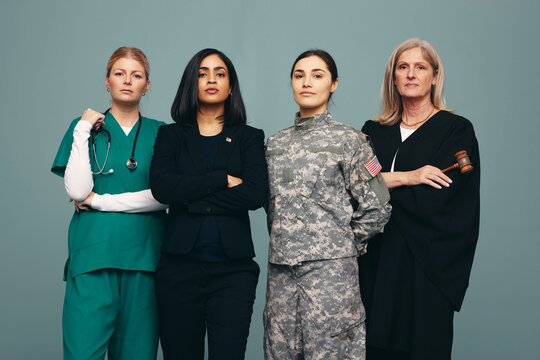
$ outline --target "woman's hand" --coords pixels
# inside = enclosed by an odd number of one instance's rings
[[[409,186],[413,185],[426,184],[438,189],[442,188],[441,186],[449,187],[452,180],[447,176],[438,168],[430,165],[427,165],[407,173],[407,185]]]
[[[228,188],[230,188],[234,187],[243,183],[242,179],[240,178],[235,177],[230,175],[227,175],[228,184]]]
[[[81,201],[74,201],[75,208],[78,214],[81,211],[88,211],[91,209],[92,199],[95,193],[93,192],[91,192],[85,200]],[[71,202],[74,200],[70,199],[69,202]]]
[[[433,166],[427,165],[413,171],[401,172],[389,172],[381,173],[388,188],[391,189],[402,186],[412,186],[422,184],[428,185],[438,189],[442,188],[441,186],[449,187],[452,180],[439,169]]]
[[[99,129],[104,122],[105,115],[104,115],[89,108],[82,113],[81,119],[82,121],[86,121],[90,123],[94,129]]]

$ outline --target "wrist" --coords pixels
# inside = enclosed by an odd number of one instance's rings
[[[398,180],[399,184],[399,186],[410,186],[412,181],[411,182],[410,174],[411,176],[411,172],[399,172]]]
[[[89,121],[81,119],[82,120],[79,120],[75,128],[75,130],[85,131],[90,132],[93,126]]]
[[[90,207],[91,207],[97,210],[101,210],[102,204],[102,196],[95,193],[94,193],[90,200]]]

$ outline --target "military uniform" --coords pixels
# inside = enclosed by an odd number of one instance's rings
[[[389,193],[380,173],[377,160],[366,136],[357,130],[333,120],[329,112],[306,118],[296,117],[294,126],[281,131],[268,139],[266,150],[270,184],[270,197],[267,209],[270,238],[267,301],[264,314],[266,359],[363,359],[365,352],[364,310],[360,297],[356,257],[365,252],[367,240],[381,231],[390,216]]]

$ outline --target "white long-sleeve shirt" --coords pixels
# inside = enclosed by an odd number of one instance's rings
[[[94,185],[91,168],[88,149],[88,143],[92,126],[89,122],[81,120],[77,124],[74,129],[73,136],[73,141],[69,159],[65,169],[64,180],[65,189],[69,197],[74,200],[79,201],[85,200],[92,191]],[[100,211],[133,213],[155,211],[166,209],[168,206],[160,203],[152,196],[150,188],[136,192],[128,192],[120,194],[94,194],[92,200],[91,207]]]

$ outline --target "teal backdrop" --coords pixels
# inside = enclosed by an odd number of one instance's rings
[[[448,106],[472,121],[479,141],[482,161],[481,230],[469,288],[462,311],[455,316],[454,359],[539,359],[540,288],[540,222],[537,208],[539,171],[537,138],[540,131],[538,111],[540,4],[537,0],[449,1],[418,0],[400,1],[320,1],[316,0],[234,1],[70,1],[4,0],[0,6],[0,118],[1,197],[0,286],[0,359],[60,359],[62,354],[61,315],[64,290],[62,276],[67,250],[67,227],[74,207],[69,203],[61,180],[48,171],[61,139],[71,120],[88,107],[104,111],[110,103],[104,82],[106,62],[113,51],[121,45],[141,47],[151,63],[151,89],[142,102],[142,114],[171,123],[169,112],[184,67],[195,52],[208,46],[223,50],[237,67],[250,125],[264,129],[266,137],[292,124],[296,107],[291,94],[289,75],[291,64],[299,53],[312,47],[328,50],[337,62],[341,82],[329,109],[337,120],[358,127],[377,113],[381,83],[387,59],[395,47],[410,36],[428,40],[438,49],[446,70],[446,98]],[[262,313],[265,297],[268,238],[263,210],[251,213],[257,257],[261,272],[246,359],[262,360]]]

